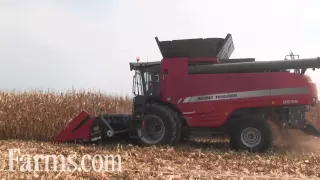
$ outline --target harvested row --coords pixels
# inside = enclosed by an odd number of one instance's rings
[[[45,161],[42,161],[39,172],[0,171],[0,177],[4,179],[57,179],[61,180],[82,179],[139,179],[162,180],[169,179],[176,180],[187,179],[191,180],[210,179],[244,179],[248,180],[259,179],[273,180],[320,179],[320,158],[317,153],[314,154],[302,152],[289,152],[278,149],[277,151],[263,154],[252,154],[244,152],[236,152],[228,150],[228,142],[223,142],[217,143],[202,141],[194,142],[173,147],[139,147],[127,145],[89,146],[63,144],[57,145],[50,142],[43,143],[39,142],[15,140],[0,140],[0,169],[8,170],[8,149],[21,147],[20,156],[27,154],[33,157],[36,155],[57,155],[62,154],[66,157],[70,155],[77,155],[76,161],[81,171],[80,164],[81,157],[88,154],[92,157],[97,154],[102,155],[119,155],[121,158],[121,170],[119,173],[118,169],[120,162],[118,158],[115,158],[114,171],[111,170],[112,166],[108,166],[109,171],[96,172],[92,170],[88,172],[80,171],[70,172],[53,172],[44,171],[44,165]],[[62,169],[61,164],[59,160],[58,166],[58,170]],[[35,163],[34,161],[30,163],[33,170]],[[90,161],[86,164],[86,168],[90,168]],[[15,163],[18,167],[23,165],[22,160],[19,165]],[[54,167],[50,165],[50,171]],[[52,158],[49,162],[53,163]]]

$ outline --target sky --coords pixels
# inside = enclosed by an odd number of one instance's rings
[[[32,90],[36,89],[67,90],[72,88],[77,89],[98,90],[108,93],[115,93],[125,95],[132,95],[132,73],[129,68],[129,62],[134,62],[138,56],[141,61],[160,61],[162,57],[155,41],[156,36],[161,40],[193,38],[225,37],[228,33],[232,33],[235,49],[231,58],[256,58],[256,61],[282,60],[291,50],[302,58],[314,58],[320,56],[320,33],[319,14],[320,0],[280,0],[270,0],[266,1],[246,0],[237,1],[200,0],[196,1],[188,0],[163,1],[145,0],[57,0],[53,1],[47,0],[30,1],[0,0],[0,75],[1,89],[18,90]],[[311,76],[320,90],[320,69],[314,72],[308,70],[307,74]]]

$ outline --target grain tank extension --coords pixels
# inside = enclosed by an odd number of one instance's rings
[[[251,152],[263,152],[271,147],[273,142],[270,122],[273,122],[283,129],[290,128],[297,129],[314,136],[320,136],[319,127],[307,121],[305,115],[318,101],[318,92],[316,86],[305,73],[309,69],[315,69],[320,68],[320,58],[313,58],[289,60],[256,61],[255,58],[246,58],[230,59],[231,54],[235,50],[231,34],[228,34],[225,38],[189,39],[166,41],[161,41],[156,37],[156,43],[163,57],[161,61],[145,62],[130,62],[130,70],[135,72],[133,79],[133,92],[134,96],[132,114],[122,115],[109,115],[102,113],[96,116],[90,116],[83,110],[56,138],[56,142],[83,141],[93,142],[98,139],[103,140],[114,138],[126,139],[135,143],[146,145],[175,145],[183,142],[192,137],[205,137],[228,136],[230,140],[230,147],[239,150],[247,150]]]

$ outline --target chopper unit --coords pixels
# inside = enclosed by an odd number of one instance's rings
[[[288,60],[257,61],[253,58],[247,58],[229,59],[235,47],[230,33],[224,38],[212,38],[184,39],[168,41],[161,41],[155,37],[158,47],[163,57],[161,61],[149,62],[135,62],[129,63],[131,71],[135,71],[132,90],[134,95],[131,114],[119,115],[113,115],[102,113],[96,116],[90,116],[85,110],[78,114],[56,138],[56,142],[91,142],[99,139],[106,140],[113,138],[127,139],[133,142],[144,145],[175,145],[187,140],[191,137],[205,137],[228,136],[230,140],[230,148],[238,150],[247,150],[251,152],[263,152],[269,149],[273,143],[271,127],[269,121],[275,122],[279,127],[297,129],[314,136],[320,137],[319,127],[315,126],[306,120],[305,113],[318,102],[318,94],[316,85],[309,76],[305,74],[306,70],[320,68],[320,58],[315,58]]]

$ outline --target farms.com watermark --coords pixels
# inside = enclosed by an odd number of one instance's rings
[[[99,172],[110,172],[114,171],[122,172],[121,155],[111,155],[113,154],[104,155],[98,154],[94,155],[86,154],[81,156],[76,153],[69,155],[64,155],[40,154],[32,155],[26,154],[22,154],[19,149],[8,149],[8,163],[6,168],[1,170],[10,171],[30,172],[41,171],[46,171],[73,172],[77,171],[80,172],[88,172],[92,171]]]

